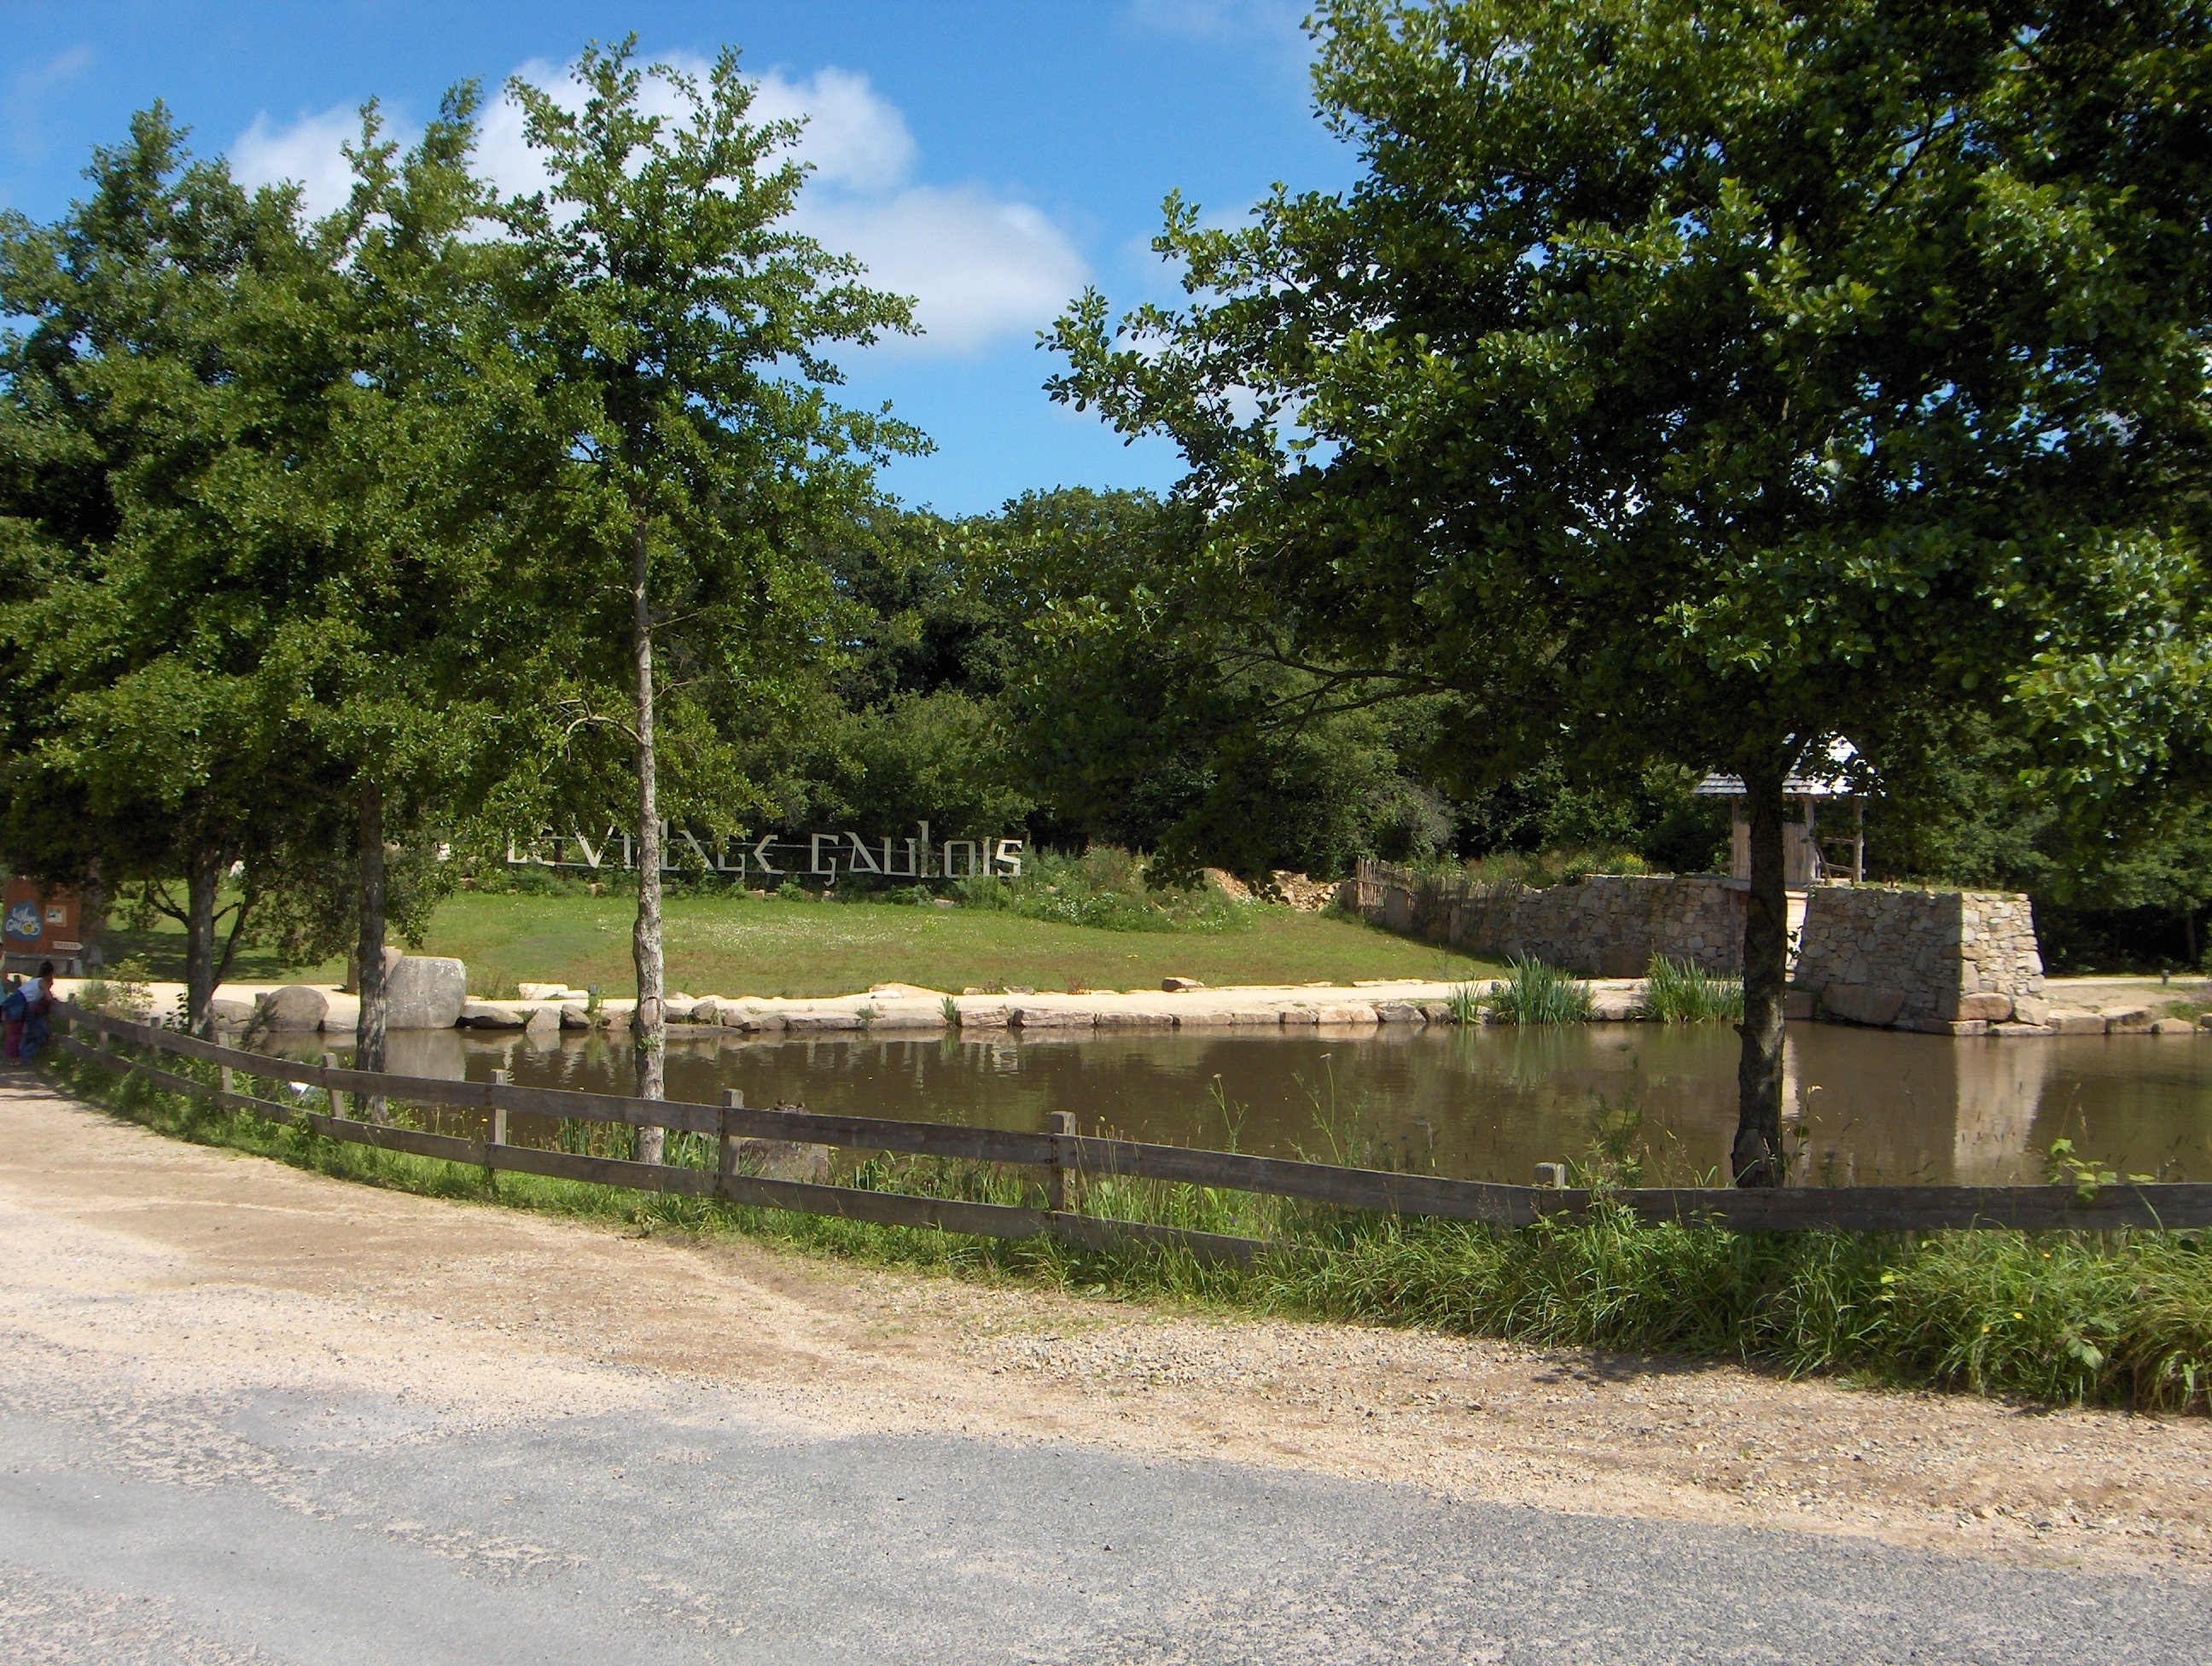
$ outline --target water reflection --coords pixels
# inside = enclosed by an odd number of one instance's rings
[[[769,1041],[719,1031],[672,1035],[666,1070],[670,1097],[712,1103],[734,1087],[752,1104],[802,1104],[817,1110],[1029,1128],[1053,1110],[1073,1110],[1084,1128],[1276,1155],[1375,1160],[1468,1177],[1528,1181],[1536,1163],[1582,1155],[1600,1124],[1640,1117],[1651,1178],[1684,1181],[1721,1170],[1733,1128],[1737,1039],[1726,1028],[1600,1025],[1269,1034],[1199,1031],[1028,1039],[837,1036]],[[2041,1152],[2059,1135],[2113,1167],[2172,1178],[2212,1178],[2212,1039],[2130,1035],[1992,1042],[1797,1025],[1787,1040],[1786,1103],[1808,1171],[1862,1183],[2014,1183],[2041,1179]],[[393,1035],[390,1067],[403,1073],[483,1079],[503,1067],[520,1083],[626,1092],[630,1067],[623,1037],[436,1031]]]

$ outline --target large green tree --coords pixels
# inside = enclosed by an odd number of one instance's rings
[[[1192,580],[1266,629],[1281,661],[1462,698],[1492,757],[1723,768],[1743,776],[1753,827],[1735,1176],[1746,1184],[1780,1178],[1784,778],[1840,732],[1881,761],[2017,689],[2084,678],[2094,708],[2101,654],[2173,629],[2194,605],[2205,471],[2212,14],[2198,4],[1692,3],[1690,0],[1330,0],[1316,14],[1321,114],[1361,158],[1360,178],[1342,193],[1273,192],[1243,226],[1218,228],[1174,198],[1158,248],[1182,265],[1188,301],[1116,318],[1092,293],[1060,323],[1058,395],[1180,444],[1212,534]]]
[[[240,532],[290,550],[302,578],[272,633],[260,679],[303,762],[294,790],[323,800],[343,830],[301,862],[333,921],[349,919],[360,995],[356,1058],[362,1069],[381,1070],[386,1058],[388,846],[406,855],[411,917],[430,896],[424,848],[453,832],[520,740],[509,714],[530,711],[528,692],[503,679],[526,631],[527,557],[514,505],[535,484],[526,432],[535,410],[502,308],[520,252],[483,231],[495,202],[473,171],[475,88],[453,90],[418,143],[401,155],[371,106],[350,155],[356,184],[346,205],[301,233],[318,257],[295,285],[255,293],[263,327],[295,344],[290,398],[302,412],[300,442],[283,456],[264,456],[258,520]],[[333,880],[350,890],[349,906],[331,907]]]
[[[184,897],[170,907],[187,929],[187,1022],[203,1027],[228,955],[218,921],[231,910],[230,945],[248,919],[263,856],[285,838],[294,806],[277,783],[289,740],[256,681],[272,630],[301,575],[238,532],[266,457],[290,455],[302,410],[287,380],[290,344],[252,326],[243,295],[296,284],[313,258],[295,233],[291,192],[241,191],[221,163],[192,160],[167,112],[157,106],[135,117],[127,143],[94,154],[87,198],[52,226],[0,217],[0,311],[19,321],[0,338],[0,559],[7,566],[0,655],[11,823],[37,846],[16,858],[44,871],[100,859],[105,882],[184,880]],[[241,862],[246,882],[225,904],[223,887]]]
[[[549,470],[554,559],[574,583],[549,593],[568,622],[552,694],[568,702],[576,730],[611,728],[629,746],[639,883],[634,951],[638,995],[632,1027],[640,1097],[662,1097],[665,1025],[661,911],[663,736],[670,716],[687,717],[695,752],[713,741],[706,714],[716,690],[776,699],[792,667],[821,648],[814,631],[828,598],[827,575],[807,555],[807,535],[863,495],[878,459],[921,441],[888,416],[840,408],[828,392],[842,378],[829,352],[912,325],[908,302],[865,288],[856,262],[825,250],[789,225],[805,171],[791,156],[798,124],[751,119],[754,89],[726,49],[702,82],[663,66],[641,70],[628,46],[586,50],[575,67],[574,102],[520,80],[509,85],[550,185],[508,214],[527,270],[522,339],[537,366],[554,464]],[[647,78],[675,96],[680,119],[647,109]],[[640,1156],[659,1157],[659,1131],[646,1130]]]

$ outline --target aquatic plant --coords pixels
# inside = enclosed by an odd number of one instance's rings
[[[1516,956],[1510,961],[1508,975],[1485,999],[1483,1004],[1496,1021],[1525,1025],[1574,1023],[1589,1019],[1593,999],[1589,985],[1564,970],[1548,965],[1532,957]]]
[[[1680,1024],[1741,1020],[1743,1010],[1742,980],[1710,973],[1686,960],[1678,962],[1665,955],[1656,955],[1649,964],[1641,1006],[1644,1016],[1661,1022]]]

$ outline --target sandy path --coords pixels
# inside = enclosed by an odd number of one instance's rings
[[[0,1383],[63,1385],[97,1418],[106,1383],[128,1383],[131,1403],[284,1389],[341,1403],[349,1393],[396,1394],[448,1429],[646,1405],[672,1383],[722,1388],[762,1414],[814,1432],[951,1432],[1162,1456],[1204,1456],[1344,1478],[1405,1481],[1453,1495],[1577,1511],[1863,1535],[1903,1546],[2118,1570],[2212,1570],[2212,1422],[2087,1412],[2037,1413],[1960,1396],[1890,1394],[1777,1381],[1742,1371],[1541,1351],[1407,1332],[1196,1316],[1057,1294],[856,1268],[743,1243],[702,1246],[363,1188],[162,1139],[14,1077],[0,1087]],[[177,1429],[119,1427],[111,1438],[171,1481],[237,1461]]]

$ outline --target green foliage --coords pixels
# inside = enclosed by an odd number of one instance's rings
[[[1589,985],[1575,978],[1571,973],[1543,964],[1532,957],[1517,956],[1510,960],[1508,975],[1484,997],[1482,1005],[1493,1021],[1526,1025],[1577,1023],[1589,1019],[1593,995]]]
[[[1654,956],[1647,970],[1641,1009],[1646,1018],[1670,1024],[1741,1021],[1743,1007],[1741,979],[1711,973],[1686,961],[1678,962],[1664,955]]]
[[[1124,932],[1231,932],[1247,927],[1249,905],[1237,903],[1211,885],[1173,885],[1155,883],[1142,860],[1126,851],[1107,847],[1094,847],[1078,858],[1042,852],[1025,857],[1023,874],[1012,879],[977,878],[957,882],[953,890],[963,906],[1006,911],[1041,921]]]

